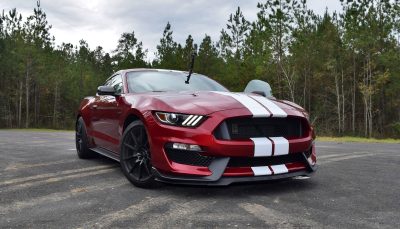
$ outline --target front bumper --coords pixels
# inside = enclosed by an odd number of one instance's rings
[[[265,181],[281,179],[289,178],[299,176],[309,176],[313,174],[317,169],[317,165],[311,165],[305,154],[303,154],[306,167],[305,169],[295,171],[282,174],[278,174],[261,176],[253,176],[235,177],[223,176],[225,170],[226,170],[230,157],[214,159],[208,168],[209,168],[212,174],[208,176],[181,176],[168,174],[164,174],[157,170],[158,169],[153,168],[153,172],[156,176],[156,179],[162,182],[169,183],[191,185],[219,186],[225,186],[234,183],[260,182]]]
[[[300,160],[296,161],[282,161],[253,165],[236,163],[241,160],[245,161],[254,159],[255,144],[250,139],[246,140],[219,140],[214,137],[213,132],[221,122],[226,119],[232,117],[233,112],[235,116],[244,116],[247,111],[238,109],[234,112],[230,111],[223,111],[212,114],[197,128],[186,128],[163,125],[156,120],[152,114],[146,115],[146,122],[151,149],[153,170],[158,180],[165,182],[187,184],[214,185],[228,185],[235,182],[261,181],[278,179],[296,176],[307,176],[315,170],[316,164],[315,148],[313,144],[312,129],[305,137],[293,139],[288,139],[289,147],[288,156],[301,156]],[[202,149],[201,155],[212,158],[211,163],[206,165],[201,165],[182,163],[172,160],[165,147],[172,142],[199,145]],[[253,166],[265,167],[267,169],[256,175]],[[270,166],[285,166],[285,171],[274,171]],[[277,158],[264,158],[268,161]]]

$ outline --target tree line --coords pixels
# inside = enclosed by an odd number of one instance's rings
[[[194,71],[208,76],[220,82],[232,91],[242,91],[249,80],[257,78],[268,82],[271,86],[275,97],[296,102],[309,111],[311,121],[320,135],[351,135],[373,137],[400,137],[400,0],[341,0],[342,11],[319,15],[307,8],[306,0],[266,0],[258,3],[257,20],[247,21],[239,7],[227,17],[226,26],[221,29],[219,40],[212,40],[207,33],[198,45],[190,34],[183,45],[174,41],[172,25],[168,22],[157,45],[154,61],[146,61],[148,52],[133,31],[122,34],[114,51],[108,53],[100,46],[90,50],[87,41],[81,40],[78,45],[63,43],[57,46],[50,32],[51,27],[39,2],[32,15],[25,18],[15,9],[0,14],[0,128],[73,128],[75,115],[80,101],[83,97],[95,94],[97,86],[102,84],[112,73],[120,69],[144,67],[187,70],[191,54],[197,51],[197,56]]]

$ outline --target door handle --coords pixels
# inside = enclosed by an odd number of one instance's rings
[[[93,109],[97,109],[98,107],[98,105],[92,105],[91,108]]]

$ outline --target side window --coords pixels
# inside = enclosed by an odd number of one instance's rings
[[[112,86],[117,94],[121,94],[123,92],[123,88],[122,79],[120,74],[118,74],[113,76],[105,82],[104,86]]]
[[[114,75],[113,77],[107,80],[104,84],[104,86],[111,86],[112,83],[115,77]]]
[[[115,91],[117,94],[121,94],[123,91],[123,86],[121,74],[120,76],[119,74],[114,77],[113,78],[112,82],[110,86],[113,86]]]

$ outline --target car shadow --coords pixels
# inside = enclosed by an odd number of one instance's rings
[[[208,198],[212,197],[221,198],[241,198],[241,197],[245,198],[251,195],[267,195],[280,194],[294,191],[299,192],[310,191],[317,188],[318,183],[312,180],[312,178],[304,180],[290,179],[288,179],[269,181],[245,183],[235,183],[228,186],[191,186],[185,185],[165,184],[158,189],[173,196],[190,196],[196,198]]]
[[[259,195],[270,195],[286,193],[295,191],[298,192],[307,192],[317,188],[318,182],[311,177],[310,179],[298,179],[288,178],[280,180],[276,180],[256,182],[236,183],[226,186],[185,185],[179,184],[160,183],[156,188],[146,191],[156,194],[164,193],[164,194],[178,198],[180,197],[203,198],[239,198],[241,197],[246,198],[250,195],[256,196]],[[107,157],[98,154],[94,159],[97,163],[114,165],[119,168],[119,163]],[[124,176],[122,172],[120,176]],[[135,188],[133,184],[131,188]]]

